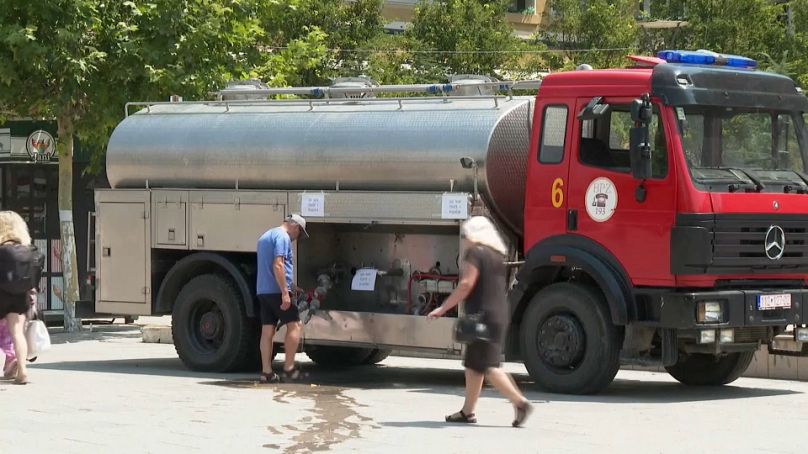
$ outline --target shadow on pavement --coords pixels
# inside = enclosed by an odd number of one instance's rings
[[[28,366],[34,369],[86,372],[94,372],[124,374],[129,374],[207,379],[232,379],[234,374],[198,372],[188,370],[178,358],[149,358],[143,359],[102,360],[92,361],[75,361],[40,363],[33,363]]]
[[[735,386],[711,387],[691,387],[668,381],[651,381],[654,375],[648,374],[649,380],[616,379],[609,388],[597,395],[565,395],[536,391],[533,382],[527,374],[515,374],[514,378],[527,397],[534,401],[618,403],[663,403],[713,401],[767,397],[800,393],[794,390]],[[464,376],[462,369],[449,369],[437,367],[416,368],[379,365],[336,369],[326,369],[310,363],[304,363],[300,366],[308,375],[305,384],[346,389],[400,389],[404,392],[445,394],[463,396]],[[252,383],[257,380],[258,372],[230,373],[216,373],[196,372],[186,369],[178,358],[156,358],[62,362],[31,364],[32,368],[59,370],[182,377],[218,380],[223,382],[206,382],[202,384],[242,387],[239,383]],[[483,396],[497,396],[497,391],[486,385]],[[280,364],[276,363],[276,369],[280,369]],[[289,385],[277,385],[282,388]]]
[[[49,332],[52,344],[58,344],[71,343],[85,341],[99,341],[103,342],[127,339],[141,338],[142,334],[139,326],[129,325],[102,324],[100,325],[85,325],[80,332],[66,333],[62,327],[54,328],[49,328]]]
[[[441,421],[427,420],[422,421],[412,421],[390,422],[384,422],[380,423],[381,426],[399,428],[412,428],[435,429],[456,428],[460,427],[477,428],[494,428],[501,429],[503,426],[488,425],[475,423],[473,424],[449,423]]]

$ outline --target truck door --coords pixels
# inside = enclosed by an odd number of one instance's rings
[[[567,193],[570,153],[566,152],[570,147],[574,103],[569,104],[567,100],[540,99],[536,107],[527,176],[527,188],[525,198],[525,219],[524,238],[525,244],[529,247],[548,237],[557,235],[567,230]]]
[[[629,149],[629,129],[632,125],[629,98],[604,99],[600,102],[609,105],[608,110],[592,119],[582,120],[576,117],[590,102],[590,98],[578,99],[572,134],[572,153],[568,190],[570,211],[577,213],[577,225],[570,227],[569,233],[583,236],[607,249],[625,269],[635,285],[672,285],[674,281],[670,271],[670,232],[675,220],[675,179],[674,166],[670,165],[668,134],[659,107],[655,105],[650,134],[652,144],[652,177],[643,183],[633,178],[630,172]]]
[[[97,191],[96,196],[96,312],[123,315],[149,315],[151,311],[150,266],[150,242],[149,214],[150,208],[148,191]]]

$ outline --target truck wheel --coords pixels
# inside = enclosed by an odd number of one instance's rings
[[[385,360],[392,353],[392,349],[373,349],[370,354],[363,362],[363,364],[370,365],[374,365],[379,363]]]
[[[522,354],[526,368],[539,387],[551,392],[575,394],[589,394],[601,391],[611,383],[619,368],[619,357],[620,345],[618,329],[611,322],[606,301],[596,289],[578,284],[558,283],[543,289],[532,300],[522,320],[520,333]]]
[[[189,369],[200,371],[224,372],[243,367],[252,361],[251,354],[255,350],[251,342],[255,343],[253,325],[247,316],[240,294],[230,280],[216,274],[206,274],[194,278],[183,287],[175,302],[172,317],[172,334],[176,351],[183,362]]]
[[[314,362],[320,366],[331,368],[336,368],[362,365],[368,359],[373,349],[349,347],[325,346],[311,346],[306,349],[307,356]]]
[[[733,382],[743,374],[749,366],[754,356],[754,352],[741,352],[737,353],[731,353],[724,356],[719,356],[708,354],[692,354],[680,358],[675,365],[666,367],[667,372],[681,383],[693,386],[719,386]]]

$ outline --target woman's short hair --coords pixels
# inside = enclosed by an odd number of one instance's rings
[[[506,245],[501,235],[496,227],[487,217],[481,216],[473,216],[461,225],[461,235],[465,238],[474,243],[490,247],[504,256],[507,256],[508,250]]]

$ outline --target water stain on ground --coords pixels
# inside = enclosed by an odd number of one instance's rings
[[[285,453],[309,453],[329,451],[334,446],[351,439],[360,438],[362,429],[379,428],[372,420],[358,413],[357,409],[364,406],[351,397],[344,395],[345,388],[333,386],[320,386],[301,384],[261,384],[253,380],[231,380],[225,381],[208,382],[211,384],[233,388],[252,389],[273,392],[273,400],[282,404],[289,404],[291,399],[302,399],[312,401],[314,406],[309,410],[310,414],[299,419],[296,423],[281,426],[282,430],[271,426],[267,428],[270,433],[277,435],[293,433],[291,445],[283,447],[277,444],[264,444],[265,449],[281,450]]]

